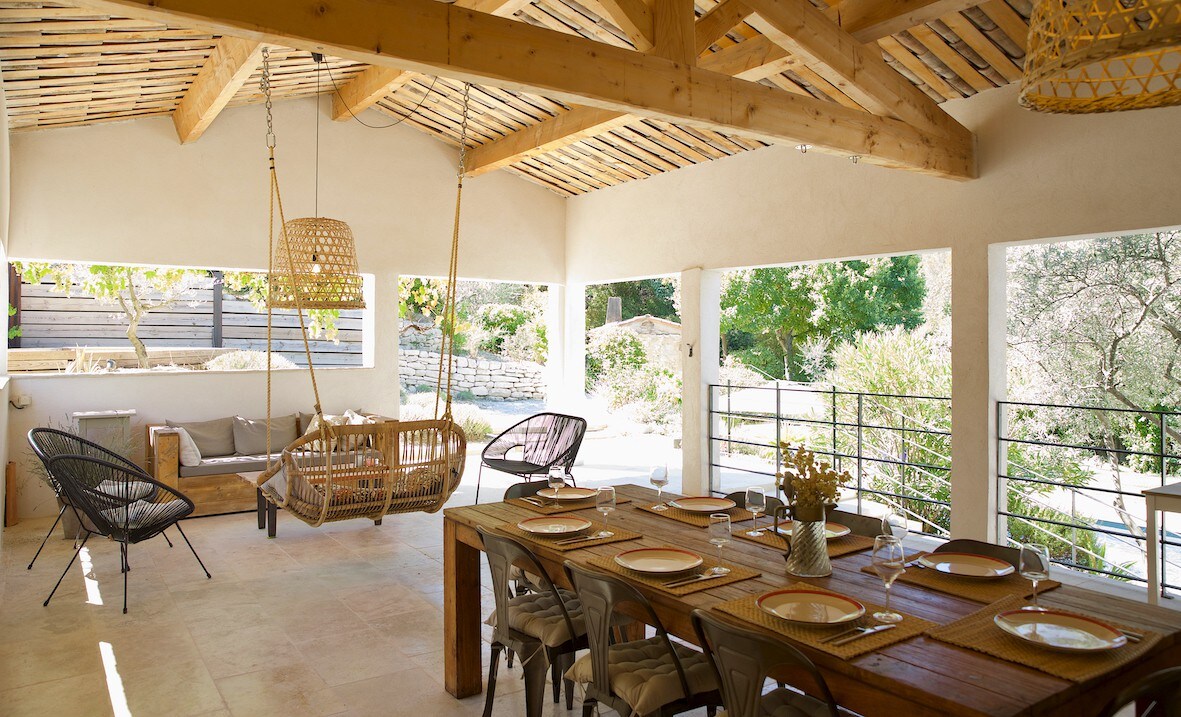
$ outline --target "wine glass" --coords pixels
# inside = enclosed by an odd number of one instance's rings
[[[605,538],[614,536],[612,531],[605,529],[609,527],[609,514],[616,509],[616,493],[614,487],[606,486],[598,488],[596,496],[596,508],[604,517],[604,530],[600,532],[598,537]]]
[[[1044,580],[1048,580],[1050,576],[1050,560],[1048,547],[1043,544],[1031,543],[1021,545],[1019,561],[1019,568],[1021,576],[1032,581],[1033,587],[1033,605],[1024,609],[1038,611],[1045,610],[1038,605],[1038,582]]]
[[[731,573],[730,569],[722,565],[722,547],[731,540],[731,518],[729,514],[723,513],[717,513],[709,515],[709,542],[716,546],[718,551],[718,564],[709,571],[711,575],[725,575]]]
[[[548,473],[548,485],[553,492],[556,500],[557,495],[561,488],[565,487],[565,470],[560,466],[550,466]]]
[[[664,487],[668,485],[669,481],[668,469],[666,465],[661,464],[653,466],[650,471],[649,477],[650,483],[658,489],[657,505],[652,506],[652,510],[657,511],[665,511],[669,508],[662,500],[662,492]]]
[[[760,537],[764,535],[764,531],[758,527],[758,519],[766,510],[766,495],[764,489],[759,487],[750,487],[746,490],[745,497],[745,506],[748,511],[752,513],[754,519],[753,528],[745,534],[752,537]]]
[[[890,606],[891,596],[891,587],[897,576],[905,571],[904,565],[905,561],[903,549],[900,539],[892,535],[880,535],[875,538],[872,557],[872,566],[884,583],[886,598],[884,610],[873,614],[873,618],[883,623],[896,623],[902,621],[903,616],[891,610]]]
[[[882,517],[882,534],[887,535],[892,535],[902,541],[906,538],[909,533],[908,523],[905,515],[899,511],[894,511],[887,514]]]

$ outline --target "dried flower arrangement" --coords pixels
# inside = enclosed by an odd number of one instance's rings
[[[814,452],[801,445],[795,449],[789,444],[784,442],[779,445],[785,459],[785,470],[776,476],[780,489],[789,495],[791,503],[795,505],[831,505],[837,502],[841,486],[851,480],[851,475],[846,471],[838,472],[827,462],[817,461]]]

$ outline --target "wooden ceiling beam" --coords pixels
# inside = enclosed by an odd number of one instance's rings
[[[262,43],[254,40],[245,40],[227,36],[219,39],[208,58],[179,102],[172,116],[180,141],[184,144],[196,142],[257,68],[261,60]]]
[[[429,0],[333,0],[252,0],[87,0],[87,5],[118,16],[207,29],[218,35],[230,35],[306,50],[314,50],[345,59],[436,74],[580,103],[777,143],[810,144],[818,150],[863,157],[863,161],[964,180],[975,175],[974,142],[971,135],[950,139],[893,119],[867,114],[631,50]]]
[[[343,85],[332,96],[332,119],[336,121],[347,121],[358,115],[413,79],[414,73],[394,68],[375,65],[367,68]]]
[[[656,35],[653,11],[648,2],[644,0],[586,0],[586,4],[593,10],[615,23],[628,37],[639,52],[647,52],[653,49],[656,43]]]
[[[693,64],[698,53],[694,51],[696,42],[695,33],[695,13],[693,0],[652,0],[654,20],[654,45],[652,53],[678,63]]]
[[[865,45],[834,23],[808,0],[744,0],[759,16],[748,21],[774,42],[782,47],[858,104],[877,115],[896,118],[921,129],[950,138],[962,140],[970,135],[969,131],[944,112],[939,105],[905,78],[886,64],[878,47]]]
[[[571,111],[517,131],[501,139],[469,150],[467,164],[469,176],[476,176],[505,167],[526,158],[540,155],[637,120],[634,115],[614,114],[593,107],[574,107]],[[843,0],[824,12],[834,22],[841,22],[844,30],[862,42],[871,42],[888,36],[898,24],[897,17],[908,23],[915,18],[936,17],[949,11],[949,7],[969,7],[974,0]],[[700,57],[697,64],[700,68],[750,81],[757,81],[783,71],[788,52],[762,34]],[[699,55],[754,13],[742,0],[725,0],[699,18],[695,26],[696,48]],[[891,15],[882,8],[893,8],[897,16]]]

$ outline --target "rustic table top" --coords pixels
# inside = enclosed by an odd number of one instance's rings
[[[1043,714],[1094,715],[1119,689],[1145,673],[1181,663],[1181,621],[1175,611],[1067,585],[1041,596],[1042,605],[1077,611],[1134,628],[1163,633],[1163,640],[1139,661],[1081,684],[921,635],[847,661],[801,645],[801,649],[819,666],[841,706],[869,715],[1007,715]],[[687,641],[697,642],[688,617],[692,609],[706,609],[725,601],[778,589],[801,579],[785,574],[783,555],[772,547],[735,539],[725,546],[724,560],[761,571],[760,577],[679,596],[639,585],[670,632]],[[611,514],[611,524],[644,535],[638,540],[562,552],[533,543],[534,550],[557,584],[566,583],[560,565],[565,559],[583,563],[596,556],[609,556],[634,547],[678,546],[710,556],[715,554],[705,529],[661,517],[637,507],[655,501],[655,490],[631,485],[616,488],[632,500]],[[982,608],[981,603],[900,582],[893,587],[893,608],[903,613],[944,625]],[[860,570],[871,561],[868,550],[833,559],[833,574],[826,578],[809,578],[803,581],[868,602],[880,603],[884,596],[881,580]],[[452,522],[456,539],[475,548],[481,547],[475,526],[492,527],[538,515],[532,511],[502,503],[447,509],[444,517]],[[592,508],[570,514],[602,519]]]

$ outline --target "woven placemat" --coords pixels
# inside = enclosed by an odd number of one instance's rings
[[[602,523],[592,521],[591,527],[587,530],[587,534],[598,533],[606,528],[614,534],[610,537],[588,540],[566,545],[558,544],[562,540],[572,536],[547,537],[521,530],[515,523],[507,523],[497,526],[497,530],[509,535],[562,552],[586,548],[613,543],[633,540],[643,537],[640,533],[621,529],[613,526],[609,528]]]
[[[663,517],[698,527],[709,527],[709,514],[697,513],[686,511],[669,506],[667,510],[657,511],[653,509],[656,504],[637,504],[638,509]],[[755,517],[750,511],[738,508],[732,508],[725,511],[716,511],[728,513],[731,517],[731,522],[736,523],[751,520]]]
[[[905,572],[897,577],[897,581],[924,587],[947,594],[983,603],[991,603],[1011,595],[1026,597],[1032,595],[1032,582],[1015,573],[996,579],[979,579],[958,577],[942,573],[930,568],[922,568],[915,565],[908,565]],[[1061,586],[1060,582],[1051,580],[1039,581],[1038,592],[1041,594]],[[860,571],[876,575],[872,565],[862,567]],[[922,554],[908,557],[908,562],[917,558]]]
[[[907,615],[894,628],[860,638],[844,645],[836,645],[820,642],[826,638],[845,631],[855,626],[872,627],[880,624],[871,615],[882,607],[865,602],[866,614],[856,622],[832,627],[811,627],[795,624],[764,612],[756,603],[759,596],[749,596],[717,604],[714,608],[754,625],[771,630],[777,634],[839,658],[847,660],[920,635],[937,625],[933,622]],[[805,589],[834,594],[838,594],[806,583],[796,582],[787,587],[797,589]]]
[[[550,515],[587,509],[596,508],[596,499],[592,497],[585,500],[573,501],[560,501],[540,506],[525,500],[516,498],[506,500],[505,503],[545,515]],[[631,502],[630,498],[617,495],[616,501],[617,505]]]
[[[874,539],[863,536],[851,534],[827,541],[827,551],[830,558],[834,558],[872,548],[874,543]],[[774,548],[780,551],[786,551],[786,539],[773,531],[773,528],[766,528],[761,536],[755,537],[747,534],[747,529],[733,531],[732,535],[741,539]]]
[[[727,575],[688,584],[681,587],[671,588],[666,587],[665,583],[673,581],[680,577],[687,577],[689,575],[656,577],[624,568],[616,563],[612,557],[596,556],[588,561],[591,565],[627,578],[632,581],[657,589],[672,595],[681,596],[761,576],[761,572],[727,563],[721,563],[726,567],[732,571]],[[719,563],[714,560],[706,559],[696,571],[705,572]]]
[[[950,624],[932,629],[927,633],[935,639],[1030,667],[1057,677],[1082,683],[1136,660],[1150,650],[1162,637],[1158,633],[1136,630],[1145,636],[1140,642],[1130,642],[1122,647],[1105,652],[1084,654],[1060,652],[1037,646],[1005,632],[993,622],[996,613],[1020,608],[1030,604],[1021,598],[1010,595]],[[1114,628],[1123,629],[1119,624],[1103,620]]]

